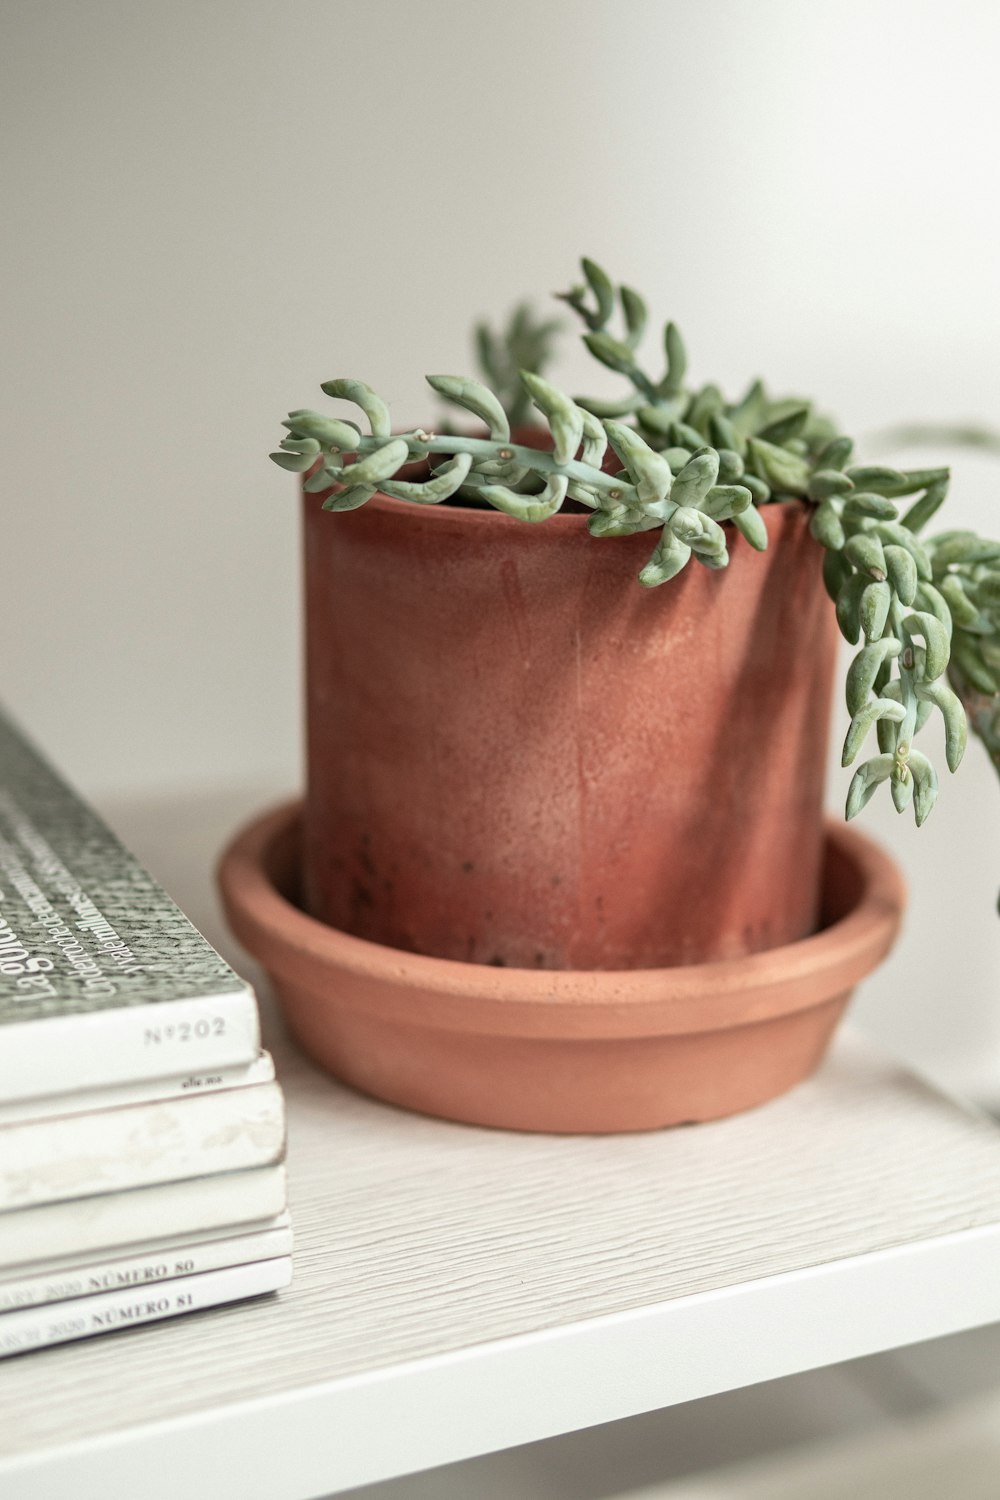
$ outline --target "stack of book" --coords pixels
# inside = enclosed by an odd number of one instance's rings
[[[276,1291],[291,1280],[291,1232],[286,1208],[284,1104],[271,1059],[261,1051],[256,997],[87,805],[74,793],[5,716],[0,713],[0,1355],[11,1354]]]

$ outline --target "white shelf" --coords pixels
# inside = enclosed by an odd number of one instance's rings
[[[140,1496],[145,1500],[300,1500],[1000,1319],[1000,1136],[990,1120],[961,1108],[853,1039],[844,1040],[818,1078],[773,1105],[728,1122],[632,1137],[558,1138],[476,1130],[412,1116],[354,1095],[316,1072],[272,1034],[289,1103],[292,1207],[297,1233],[296,1284],[281,1296],[0,1363],[0,1491],[6,1500]],[[119,827],[154,868],[197,856],[200,869],[213,823],[200,815],[198,835],[156,855],[119,817]],[[174,892],[216,941],[220,934],[200,876],[185,890],[174,871]],[[175,806],[170,821],[175,838],[184,820]]]

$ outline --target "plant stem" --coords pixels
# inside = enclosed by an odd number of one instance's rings
[[[412,459],[424,458],[431,453],[446,454],[469,453],[476,459],[493,459],[530,468],[539,473],[556,473],[617,498],[627,499],[634,488],[629,482],[577,460],[560,465],[551,452],[493,439],[478,439],[452,434],[426,434],[419,430],[395,435],[407,442]],[[383,447],[386,439],[362,437],[356,448],[361,456]],[[345,482],[349,479],[350,468],[344,470]]]

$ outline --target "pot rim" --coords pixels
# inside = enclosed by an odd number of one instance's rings
[[[304,913],[281,889],[296,865],[302,803],[297,798],[259,815],[237,833],[221,857],[217,875],[230,924],[239,941],[277,978],[313,995],[318,1004],[363,1005],[384,1019],[451,1030],[557,1038],[570,1034],[581,1039],[705,1032],[772,1019],[844,996],[886,956],[897,934],[905,899],[905,884],[894,861],[872,840],[832,818],[825,821],[824,890],[836,879],[847,888],[843,911],[818,932],[800,941],[736,959],[658,969],[580,971],[503,968],[438,958],[383,946],[335,929]],[[337,974],[349,975],[354,982],[339,993]]]

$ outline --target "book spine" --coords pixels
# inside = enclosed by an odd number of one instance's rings
[[[192,1097],[225,1089],[241,1088],[273,1081],[275,1076],[273,1059],[263,1051],[253,1063],[241,1067],[191,1072],[162,1079],[153,1079],[106,1088],[87,1090],[0,1103],[0,1127],[22,1121],[93,1113],[102,1110],[161,1100]]]
[[[0,1214],[0,1267],[18,1267],[60,1256],[79,1255],[134,1247],[150,1240],[226,1230],[274,1217],[285,1209],[287,1192],[286,1170],[282,1164],[114,1193]]]
[[[5,1313],[120,1290],[136,1290],[165,1281],[289,1255],[292,1250],[292,1231],[289,1223],[282,1227],[217,1239],[178,1244],[175,1240],[165,1245],[152,1245],[125,1257],[53,1267],[19,1279],[0,1281],[0,1331]]]
[[[235,1067],[251,1063],[260,1051],[260,1033],[256,999],[251,989],[154,1005],[137,1005],[7,1024],[0,1029],[0,1098],[6,1102],[180,1075],[186,1071]]]
[[[285,1143],[284,1099],[279,1085],[272,1083],[244,1089],[102,1111],[89,1115],[29,1121],[0,1127],[0,1210],[14,1210],[39,1205],[275,1163],[283,1156]]]
[[[256,1263],[168,1281],[138,1293],[134,1289],[53,1304],[43,1309],[31,1309],[5,1314],[0,1320],[0,1358],[103,1333],[136,1326],[280,1290],[291,1282],[292,1266],[290,1257],[280,1257]]]

